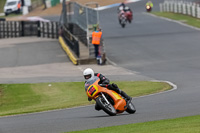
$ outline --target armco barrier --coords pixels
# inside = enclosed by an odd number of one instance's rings
[[[66,27],[64,26],[62,29],[62,36],[64,40],[71,49],[75,53],[77,57],[80,57],[79,45],[79,41],[77,37],[76,37],[68,31]]]
[[[62,36],[60,36],[59,39],[59,41],[62,47],[67,54],[70,59],[73,63],[73,64],[78,65],[78,61],[71,51],[67,44],[65,42]]]

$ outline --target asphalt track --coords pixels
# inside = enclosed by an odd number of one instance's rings
[[[100,12],[101,26],[103,30],[103,34],[106,44],[106,52],[109,59],[113,62],[113,66],[110,65],[102,67],[90,66],[103,73],[107,72],[108,76],[113,80],[121,79],[138,80],[167,80],[177,85],[177,89],[169,92],[145,97],[134,98],[133,101],[137,109],[136,114],[130,115],[126,113],[112,117],[109,116],[102,111],[95,111],[93,106],[80,107],[32,114],[6,117],[0,118],[0,132],[5,133],[37,133],[55,133],[103,127],[108,126],[142,122],[193,115],[196,115],[200,113],[200,90],[199,88],[200,84],[199,80],[200,62],[199,41],[200,43],[200,31],[182,25],[178,23],[166,20],[146,14],[142,8],[145,3],[143,0],[139,2],[130,4],[134,12],[134,21],[132,24],[128,24],[123,30],[117,22],[116,8],[108,9]],[[75,80],[82,80],[78,78],[80,73],[74,74],[76,75],[64,76],[65,75],[52,76],[51,80],[55,79],[56,80],[64,78],[66,81]],[[74,68],[80,71],[89,66],[80,66]],[[58,63],[65,65],[70,63],[64,61],[65,59]],[[57,58],[56,61],[47,62],[47,64],[57,64]],[[68,68],[62,67],[60,68],[72,70],[72,65]],[[156,11],[158,8],[158,4],[154,4]],[[119,71],[119,75],[115,75],[117,70]],[[161,0],[155,0],[155,2],[159,3]],[[0,68],[4,70],[8,68]],[[111,69],[107,71],[104,69]]]

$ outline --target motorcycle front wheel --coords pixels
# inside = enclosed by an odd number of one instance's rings
[[[121,24],[122,28],[125,28],[125,24]]]
[[[117,114],[116,110],[113,106],[113,105],[109,103],[109,105],[102,96],[99,96],[96,100],[96,104],[100,107],[101,107],[102,110],[111,116],[115,116]]]
[[[131,113],[129,114],[134,114],[136,111],[136,109],[133,103],[131,102],[130,102],[126,110],[126,112]]]

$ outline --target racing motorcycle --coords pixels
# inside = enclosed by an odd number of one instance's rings
[[[146,10],[147,12],[151,12],[152,8],[150,5],[146,5]]]
[[[119,22],[123,29],[125,27],[127,22],[127,18],[125,12],[123,11],[122,10],[119,14],[119,18],[118,16]]]
[[[131,114],[135,113],[136,111],[136,109],[134,105],[131,101],[127,103],[125,99],[120,95],[114,91],[112,90],[107,89],[104,84],[98,84],[100,80],[98,77],[94,76],[94,77],[88,80],[85,84],[85,88],[87,96],[92,99],[96,101],[97,106],[101,108],[104,112],[111,116],[113,116],[119,113],[123,113],[125,111]]]
[[[131,23],[133,18],[132,12],[131,11],[127,11],[125,14],[129,23]]]

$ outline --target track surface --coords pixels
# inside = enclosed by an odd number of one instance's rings
[[[33,133],[37,132],[44,133],[57,133],[67,131],[79,130],[132,123],[179,117],[199,114],[200,108],[200,90],[199,88],[200,84],[199,80],[200,62],[199,41],[200,43],[200,31],[189,28],[176,23],[151,16],[145,13],[143,8],[145,2],[141,1],[129,5],[133,8],[134,14],[134,21],[132,24],[128,24],[123,30],[117,22],[116,8],[109,9],[100,12],[101,25],[106,44],[106,50],[108,58],[116,64],[116,65],[131,71],[120,71],[121,76],[117,77],[122,80],[127,77],[131,80],[148,80],[153,79],[170,81],[177,85],[178,89],[167,93],[132,99],[137,109],[137,113],[132,115],[125,113],[111,118],[102,111],[95,111],[93,106],[81,107],[71,109],[57,110],[58,111],[39,113],[19,116],[5,117],[0,118],[0,132],[5,133]],[[109,72],[109,77],[116,80],[116,76]],[[103,69],[92,66],[95,70],[103,71]],[[77,69],[82,69],[88,66],[81,66]],[[77,80],[78,74],[70,79],[70,80],[74,78]],[[158,4],[155,4],[155,10],[158,9]],[[108,66],[111,70],[116,67]],[[158,3],[161,1],[157,0],[155,1]],[[56,76],[52,78],[56,80]]]

